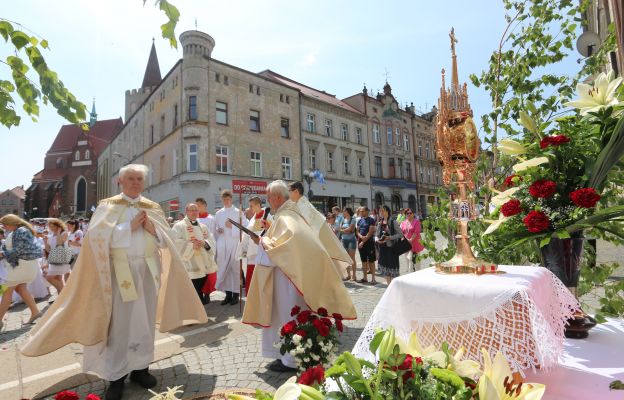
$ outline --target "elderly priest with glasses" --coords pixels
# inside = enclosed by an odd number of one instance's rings
[[[157,385],[156,378],[147,370],[154,357],[155,324],[159,322],[159,330],[165,333],[183,325],[207,322],[206,312],[196,294],[171,236],[171,231],[158,204],[142,196],[148,168],[144,165],[130,164],[119,170],[119,182],[122,188],[122,194],[101,201],[91,219],[89,229],[68,284],[37,326],[33,330],[30,340],[21,350],[24,355],[37,356],[46,354],[73,342],[85,345],[83,366],[84,372],[92,372],[109,382],[105,400],[121,400],[126,377],[147,389]]]

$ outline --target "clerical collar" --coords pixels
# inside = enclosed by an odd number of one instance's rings
[[[189,220],[191,224],[191,225],[196,226],[198,226],[198,222],[197,220],[193,221]]]
[[[134,204],[138,203],[141,199],[141,195],[137,196],[136,198],[132,198],[125,194],[126,193],[121,193],[122,198],[127,201],[131,204]]]

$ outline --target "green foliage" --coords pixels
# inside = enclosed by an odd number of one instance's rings
[[[422,221],[422,225],[421,242],[427,251],[421,252],[417,255],[417,260],[423,260],[427,258],[431,258],[436,262],[442,262],[451,258],[455,253],[455,245],[456,223],[449,218],[450,206],[449,191],[444,188],[438,189],[438,196],[439,202],[436,204],[430,204],[427,208],[427,218]],[[445,248],[439,248],[436,243],[436,239],[435,232],[437,231],[448,240],[448,246]]]
[[[161,26],[162,36],[165,39],[169,40],[170,46],[177,49],[177,41],[175,35],[175,29],[178,22],[180,14],[178,9],[170,2],[166,0],[155,0],[155,5],[158,6],[161,11],[163,11],[167,18],[167,22]],[[143,0],[144,5],[148,0]]]

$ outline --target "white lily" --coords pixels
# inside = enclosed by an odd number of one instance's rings
[[[530,159],[517,164],[516,164],[512,167],[515,172],[520,172],[525,170],[531,167],[534,167],[549,162],[549,159],[546,157],[538,157],[536,158]]]
[[[501,153],[508,155],[518,155],[525,154],[527,150],[522,144],[512,139],[502,139],[498,141],[498,148]]]
[[[480,366],[478,362],[471,360],[462,360],[463,356],[465,352],[465,348],[461,347],[454,356],[450,358],[448,367],[447,368],[457,373],[461,377],[473,378],[481,373]]]
[[[512,197],[520,188],[517,187],[513,187],[511,188],[499,193],[491,198],[491,203],[497,207],[501,206],[511,199]]]
[[[484,361],[484,366],[483,375],[480,377],[478,386],[479,400],[540,400],[544,394],[546,385],[533,383],[524,383],[516,385],[511,383],[512,377],[512,372],[506,360],[501,352],[497,352],[493,363],[486,349],[482,349]],[[508,382],[505,382],[506,378]]]
[[[403,353],[408,354],[414,357],[418,357],[434,363],[439,366],[444,368],[446,365],[446,356],[444,352],[436,349],[433,345],[423,348],[419,341],[417,334],[412,332],[407,342],[404,342],[400,337],[396,336],[396,342],[399,346],[400,351]]]
[[[483,235],[487,235],[497,230],[500,226],[502,224],[508,219],[508,217],[504,217],[501,212],[498,220],[483,220],[486,222],[490,222],[490,224],[486,230],[483,234]]]
[[[599,74],[592,86],[581,82],[577,84],[578,99],[564,104],[564,105],[576,108],[580,110],[581,115],[585,115],[590,112],[595,112],[607,106],[615,106],[623,104],[616,96],[616,91],[623,80],[621,77],[613,79],[613,72],[608,74],[604,73]]]
[[[294,377],[289,378],[285,383],[278,388],[273,396],[273,400],[298,400],[302,393],[302,390],[296,382],[296,376],[292,376]],[[253,400],[256,398],[247,396],[235,394],[229,394],[228,397],[229,400]]]

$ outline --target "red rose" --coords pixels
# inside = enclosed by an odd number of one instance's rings
[[[523,179],[521,176],[514,174],[505,178],[504,183],[505,186],[510,187],[511,187],[515,186],[516,182],[514,182],[514,179],[519,182],[523,180]]]
[[[332,316],[335,320],[342,320],[343,318],[341,314],[337,313],[333,313]]]
[[[519,214],[522,210],[520,201],[516,199],[512,199],[502,205],[501,209],[501,213],[506,217],[510,217]]]
[[[328,311],[324,308],[322,307],[318,309],[317,313],[322,316],[325,317],[329,316],[328,315]]]
[[[56,400],[80,400],[80,399],[79,395],[75,392],[71,391],[62,391],[58,393],[57,393],[54,398]]]
[[[332,325],[332,323],[330,319],[328,318],[322,318],[321,321],[324,324],[328,327],[331,327]]]
[[[423,362],[421,357],[416,357],[415,360],[417,364],[421,364],[422,366]]]
[[[102,399],[98,396],[94,394],[90,394],[84,399],[87,400],[100,400]]]
[[[294,306],[291,311],[291,316],[293,316],[297,315],[300,311],[300,307],[298,306]]]
[[[543,138],[540,142],[540,148],[543,149],[547,148],[549,146],[558,146],[562,144],[570,142],[570,140],[567,136],[563,135],[556,135],[552,136],[547,136]]]
[[[297,321],[301,324],[303,324],[309,321],[310,320],[311,312],[310,310],[305,310],[301,312],[300,312],[298,316],[297,317]]]
[[[280,333],[281,333],[281,336],[283,336],[291,334],[295,331],[297,325],[295,321],[293,320],[291,320],[283,326]]]
[[[550,221],[544,213],[540,211],[530,211],[523,221],[529,232],[538,233],[544,231],[548,229],[550,225]]]
[[[320,320],[317,319],[312,321],[312,322],[320,336],[326,337],[329,333],[329,328]]]
[[[315,366],[308,369],[302,373],[297,382],[304,385],[311,386],[317,384],[321,384],[325,378],[324,374],[324,370],[322,366]]]
[[[337,319],[335,322],[336,327],[339,332],[343,332],[343,325],[342,321]]]
[[[306,337],[307,335],[306,331],[301,329],[300,329],[295,332],[295,334],[296,334],[302,337]]]
[[[411,370],[413,363],[413,358],[411,355],[407,354],[405,359],[401,365],[398,368],[402,370]]]
[[[555,194],[556,190],[556,183],[549,180],[541,179],[534,182],[529,188],[529,192],[533,197],[538,198],[548,198]]]
[[[593,188],[582,188],[570,193],[569,196],[573,203],[580,207],[586,208],[590,208],[594,207],[601,198],[596,192]]]

